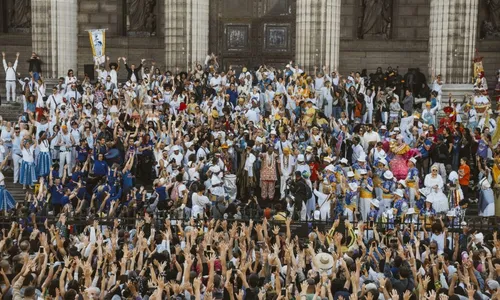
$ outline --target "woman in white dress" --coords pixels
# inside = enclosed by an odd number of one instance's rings
[[[479,210],[479,216],[488,217],[495,215],[495,202],[493,190],[491,188],[491,184],[487,175],[481,179],[479,183],[480,189],[480,195],[478,204]]]
[[[436,213],[445,212],[449,210],[449,205],[448,200],[446,196],[443,192],[443,188],[444,184],[442,177],[438,173],[438,166],[434,164],[431,168],[431,173],[426,175],[424,181],[425,188],[429,188],[430,192],[426,199],[432,202],[432,206],[436,212]]]

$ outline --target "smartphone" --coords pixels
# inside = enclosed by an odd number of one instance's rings
[[[42,246],[39,247],[39,252],[42,253],[44,252],[44,247]]]
[[[286,288],[282,288],[281,291],[281,296],[286,296]]]
[[[102,277],[102,269],[98,269],[98,276],[101,277]]]
[[[171,220],[170,223],[173,227],[174,226],[176,225],[176,220]]]

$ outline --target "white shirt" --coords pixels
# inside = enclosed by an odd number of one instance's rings
[[[33,152],[34,154],[34,147],[32,144],[29,149],[23,148],[22,151],[22,159],[24,162],[33,163],[34,161]]]
[[[211,203],[208,197],[204,195],[200,195],[196,193],[195,192],[192,196],[192,214],[194,218],[196,218],[203,215],[204,207],[209,204]]]
[[[432,89],[440,94],[442,93],[442,84],[440,85],[437,80],[434,80]]]
[[[17,59],[12,67],[8,67],[8,66],[5,59],[3,59],[3,63],[4,69],[6,73],[6,81],[16,81],[16,71],[18,63],[18,61]]]
[[[248,119],[246,120],[252,121],[256,126],[259,122],[259,117],[256,111],[252,109],[250,109],[246,112],[245,117]]]

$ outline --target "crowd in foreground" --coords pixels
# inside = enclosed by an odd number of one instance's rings
[[[154,62],[129,65],[124,57],[97,67],[97,82],[77,78],[72,70],[47,92],[38,57],[34,53],[30,61],[30,77],[16,78],[17,63],[4,63],[7,78],[14,77],[21,87],[24,112],[17,122],[2,121],[0,137],[0,208],[6,216],[20,217],[1,240],[4,297],[22,298],[47,297],[127,298],[164,297],[207,299],[343,298],[388,299],[497,298],[499,267],[496,236],[469,231],[464,215],[476,201],[480,217],[500,216],[500,155],[498,144],[500,129],[495,122],[484,76],[481,72],[473,92],[460,101],[442,93],[443,80],[440,75],[418,93],[391,68],[368,75],[366,70],[343,76],[325,67],[307,73],[291,62],[280,70],[263,65],[253,70],[220,70],[215,55],[187,72],[159,70]],[[312,228],[307,241],[299,240],[289,224],[322,220],[334,226],[326,231]],[[25,201],[15,200],[5,187],[4,170],[12,169],[14,183],[21,184],[26,191]],[[88,219],[88,227],[68,224],[74,217]],[[266,220],[286,224],[284,232],[268,224]],[[101,218],[114,219],[113,225],[98,224]],[[126,81],[118,83],[119,71],[126,75]],[[134,227],[123,221],[136,218]],[[458,228],[463,232],[448,232],[446,228]],[[383,223],[383,234],[376,230]]]

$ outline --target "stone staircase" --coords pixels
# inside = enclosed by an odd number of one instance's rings
[[[18,183],[14,184],[13,181],[13,171],[9,169],[3,171],[3,173],[5,177],[5,184],[6,188],[12,195],[16,203],[24,203],[26,200],[26,195],[29,191],[29,193],[33,193],[33,190],[28,188],[24,191],[22,185]]]
[[[23,112],[23,106],[21,103],[17,102],[3,102],[0,107],[0,115],[3,119],[4,120],[12,122],[17,122],[19,118]]]

